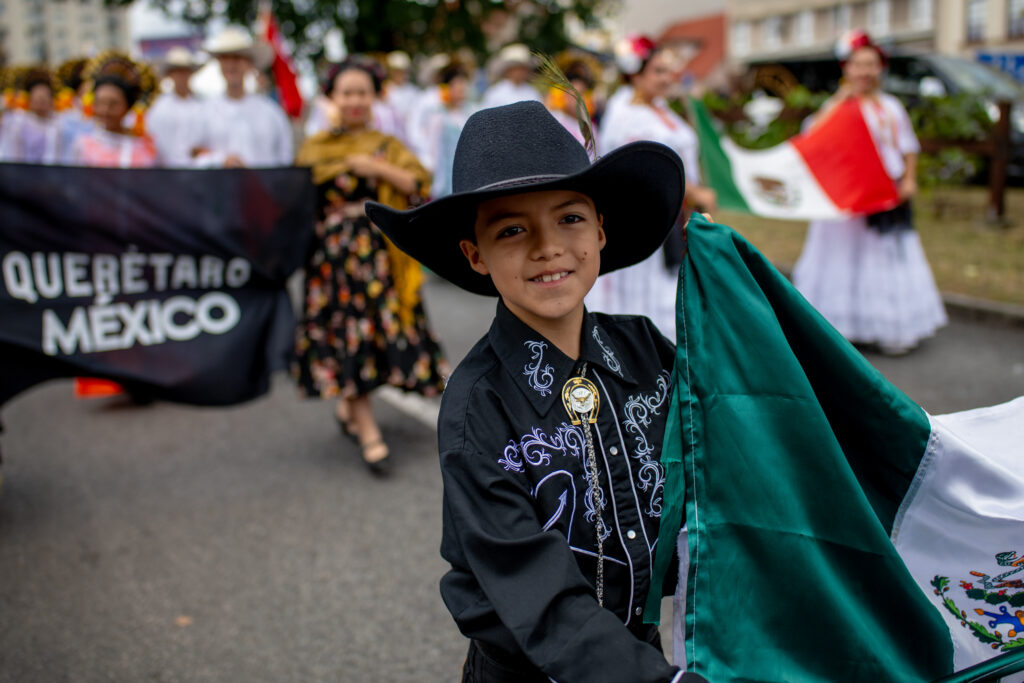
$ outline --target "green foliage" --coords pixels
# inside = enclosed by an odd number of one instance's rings
[[[957,95],[935,98],[925,98],[908,110],[915,130],[920,138],[947,141],[984,141],[991,135],[993,124],[986,111],[983,100],[972,94],[963,93]]]
[[[986,592],[982,589],[978,589],[970,589],[966,591],[967,597],[976,600],[980,600],[985,598]]]
[[[489,23],[513,12],[520,27],[519,38],[536,50],[553,54],[567,46],[564,18],[576,14],[585,24],[593,23],[598,10],[613,4],[618,0],[522,0],[509,10],[505,3],[489,0],[271,0],[270,5],[285,37],[294,45],[296,56],[317,61],[323,57],[323,45],[328,32],[335,28],[340,29],[350,52],[380,52],[402,49],[414,55],[453,51],[467,46],[480,56],[485,56],[487,47],[485,28]],[[215,17],[225,17],[230,23],[252,26],[258,17],[260,3],[249,0],[152,0],[152,4],[167,14],[198,26],[204,25]],[[133,0],[104,0],[109,5],[129,5]]]
[[[1020,607],[1024,606],[1024,591],[1021,591],[1011,596],[1008,601],[1010,605],[1016,607]]]

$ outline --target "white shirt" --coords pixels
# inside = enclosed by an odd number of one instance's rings
[[[683,160],[687,182],[695,184],[700,182],[698,159],[698,139],[692,127],[675,113],[663,100],[656,100],[651,106],[630,100],[619,100],[612,109],[607,110],[601,126],[598,147],[604,154],[633,141],[646,140],[662,143],[676,151]]]
[[[541,101],[540,93],[533,86],[528,83],[518,85],[503,79],[491,86],[483,95],[482,108],[488,108],[511,104],[515,102],[528,100]]]
[[[395,111],[404,125],[408,118],[411,109],[415,101],[421,95],[421,90],[411,83],[407,82],[399,85],[393,83],[389,84],[386,90],[385,100]]]
[[[861,110],[877,147],[881,159],[889,176],[894,179],[902,177],[905,171],[905,155],[920,153],[920,145],[906,110],[898,98],[886,93],[878,93],[875,100],[865,99],[861,101]]]
[[[240,99],[233,99],[223,95],[216,96],[203,103],[203,131],[200,144],[208,151],[197,160],[202,166],[213,166],[222,165],[228,156],[238,156],[247,167],[270,167],[291,165],[294,157],[294,142],[290,124],[282,109],[270,99],[262,95],[248,94]]]
[[[146,129],[156,146],[160,165],[168,167],[185,167],[193,165],[192,151],[200,146],[204,123],[203,118],[203,102],[193,96],[181,97],[176,93],[172,92],[159,96],[146,114]]]

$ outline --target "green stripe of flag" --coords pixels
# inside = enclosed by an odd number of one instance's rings
[[[690,560],[687,582],[687,666],[712,681],[928,681],[952,671],[951,635],[941,616],[915,582],[888,538],[896,512],[913,479],[931,433],[927,415],[872,367],[751,245],[729,228],[693,216],[689,224],[687,253],[679,277],[674,400],[662,460],[666,470],[663,513],[655,569],[664,573],[682,520],[676,511],[685,508]],[[660,587],[663,574],[654,574],[651,585]],[[650,598],[648,615],[658,601]]]
[[[700,100],[690,98],[690,107],[698,138],[699,152],[701,162],[703,183],[713,189],[717,196],[717,205],[721,209],[752,213],[734,180],[731,162],[723,149],[707,108]]]

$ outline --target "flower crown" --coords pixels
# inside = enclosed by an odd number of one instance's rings
[[[136,89],[138,96],[135,103],[135,108],[145,108],[149,104],[157,89],[157,80],[151,68],[145,63],[137,62],[124,53],[112,50],[108,50],[100,53],[87,64],[83,73],[84,79],[92,83],[103,77],[115,78],[131,88]]]
[[[657,44],[647,36],[641,35],[633,35],[622,40],[617,43],[614,50],[616,64],[625,75],[634,75],[640,72],[644,63],[653,53],[657,48]]]
[[[866,31],[859,29],[853,29],[843,34],[838,40],[834,49],[835,56],[839,60],[841,64],[845,63],[852,53],[858,49],[865,47],[869,47],[875,50],[882,60],[883,65],[887,63],[888,59],[887,53],[876,43],[872,39]]]

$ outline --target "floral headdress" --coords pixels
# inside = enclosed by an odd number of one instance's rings
[[[646,62],[657,49],[657,44],[649,37],[642,35],[632,35],[618,42],[615,47],[614,52],[616,64],[623,74],[631,76],[640,72]]]
[[[56,70],[55,75],[60,87],[56,92],[55,107],[56,111],[64,111],[70,109],[74,106],[74,99],[83,81],[83,74],[88,61],[84,58],[75,58],[63,62]]]
[[[860,48],[867,47],[874,49],[878,54],[884,67],[888,62],[888,54],[876,43],[872,39],[866,31],[859,29],[855,29],[846,32],[839,39],[835,47],[835,54],[841,66],[845,64],[848,59],[853,52]]]
[[[29,91],[38,84],[47,84],[55,94],[58,85],[53,75],[45,66],[37,65],[14,67],[8,70],[7,81],[4,85],[4,100],[5,108],[27,110],[29,99]]]
[[[147,64],[135,61],[125,54],[114,50],[109,50],[100,53],[87,64],[84,71],[85,80],[91,83],[88,105],[91,105],[92,92],[98,80],[113,83],[123,90],[135,115],[135,123],[131,133],[141,136],[145,134],[144,121],[144,113],[157,91],[157,80],[153,71]]]

